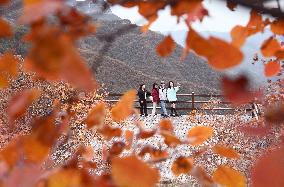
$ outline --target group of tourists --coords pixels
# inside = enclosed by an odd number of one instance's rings
[[[140,108],[140,115],[143,116],[148,116],[147,111],[147,98],[150,98],[153,104],[152,115],[157,115],[157,108],[158,104],[160,104],[161,110],[161,115],[164,117],[169,117],[166,107],[168,101],[170,104],[171,116],[179,116],[176,110],[176,107],[177,95],[176,95],[180,88],[180,84],[179,83],[175,86],[173,81],[169,82],[167,88],[164,81],[161,81],[160,86],[156,83],[153,84],[153,87],[151,92],[147,91],[146,88],[145,84],[141,84],[139,88],[138,93]]]

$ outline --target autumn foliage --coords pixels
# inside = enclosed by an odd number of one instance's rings
[[[143,187],[154,186],[160,182],[161,178],[157,165],[172,156],[169,150],[176,148],[181,145],[187,145],[195,148],[209,142],[213,136],[217,136],[214,127],[198,125],[191,127],[183,139],[175,135],[175,126],[171,120],[162,120],[154,129],[146,129],[141,123],[137,122],[138,132],[122,129],[120,125],[131,115],[137,115],[133,105],[136,98],[136,90],[128,90],[121,98],[119,102],[112,106],[100,99],[89,107],[84,108],[85,113],[74,108],[83,108],[78,95],[64,102],[57,99],[52,100],[51,110],[47,115],[39,116],[35,115],[29,123],[24,125],[31,127],[29,132],[18,136],[8,141],[6,146],[0,149],[0,186],[16,186],[20,184],[24,186],[112,186]],[[0,89],[8,89],[21,73],[31,75],[35,81],[40,80],[50,81],[51,85],[61,81],[68,84],[78,92],[95,95],[100,86],[96,81],[95,77],[77,50],[76,43],[80,38],[96,34],[97,25],[93,23],[91,18],[60,0],[24,0],[20,18],[16,24],[22,24],[29,27],[29,32],[21,39],[29,45],[29,50],[22,63],[12,49],[8,49],[4,54],[0,54]],[[238,107],[244,104],[258,100],[264,103],[265,111],[261,123],[257,121],[255,127],[250,124],[244,124],[240,131],[252,135],[267,135],[272,128],[282,129],[278,144],[266,151],[256,162],[251,171],[249,177],[240,171],[228,165],[221,164],[211,173],[195,163],[195,158],[204,153],[213,154],[230,159],[234,161],[244,156],[230,145],[211,144],[191,156],[181,155],[175,158],[170,171],[174,176],[191,175],[204,186],[212,186],[217,185],[237,187],[247,186],[249,180],[255,186],[269,186],[280,187],[284,186],[283,124],[284,120],[283,98],[283,77],[279,77],[277,94],[273,92],[267,95],[260,89],[251,90],[247,76],[241,76],[234,79],[226,77],[221,78],[221,85],[225,99]],[[237,25],[231,31],[231,41],[227,42],[215,37],[206,38],[200,35],[192,28],[191,24],[197,21],[201,21],[211,13],[203,6],[203,0],[187,0],[167,1],[161,0],[131,1],[107,0],[110,5],[120,5],[128,8],[137,6],[139,12],[148,22],[141,30],[146,33],[152,23],[158,18],[158,11],[169,8],[172,16],[177,16],[179,22],[183,22],[188,26],[188,30],[184,51],[181,57],[193,52],[205,58],[207,62],[214,70],[221,71],[235,67],[242,63],[244,56],[241,52],[241,48],[249,37],[270,28],[272,33],[260,47],[261,56],[271,58],[265,63],[263,71],[265,76],[270,77],[278,76],[283,70],[284,49],[276,35],[284,35],[284,21],[280,18],[271,19],[263,17],[261,13],[252,9],[249,22],[245,26]],[[97,141],[103,145],[100,161],[107,165],[103,173],[98,173],[91,172],[101,165],[93,160],[97,153],[91,146],[83,144],[75,148],[71,156],[60,165],[54,165],[52,160],[51,155],[61,143],[59,139],[64,136],[63,142],[71,138],[74,132],[71,125],[78,116],[84,118],[76,126],[83,125],[90,132],[99,134],[101,139]],[[42,97],[44,90],[28,88],[12,94],[5,111],[6,119],[0,120],[9,127],[9,132],[16,133],[17,123],[28,116],[30,107]],[[156,52],[162,57],[168,57],[175,49],[176,45],[172,37],[168,35],[157,45]],[[0,38],[4,40],[13,36],[14,25],[4,18],[0,18]],[[135,141],[149,139],[155,136],[160,136],[164,139],[162,147],[144,146],[138,151]],[[10,0],[0,0],[0,6],[9,6]],[[227,6],[231,10],[235,10],[236,4],[229,1]],[[131,155],[125,156],[123,151],[132,151]],[[149,155],[150,159],[145,160]],[[123,138],[118,140],[114,138]]]

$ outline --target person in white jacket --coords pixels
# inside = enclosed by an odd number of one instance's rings
[[[174,86],[174,82],[172,81],[170,81],[169,84],[167,91],[167,98],[171,105],[171,116],[178,116],[178,114],[176,110],[176,105],[177,97],[176,95],[180,88],[180,87],[179,83],[177,87]]]
[[[166,106],[167,96],[167,88],[165,86],[165,82],[163,81],[161,81],[161,84],[159,90],[160,105],[161,109],[161,115],[164,117],[168,117]]]

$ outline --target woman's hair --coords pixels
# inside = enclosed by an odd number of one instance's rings
[[[157,89],[154,87],[159,85],[156,83],[153,84],[153,89]]]
[[[170,83],[173,83],[173,89],[174,87],[174,82],[173,81],[169,81],[168,89],[169,88],[171,88]]]
[[[144,84],[140,84],[139,89],[140,90],[142,90],[143,85],[146,85]]]

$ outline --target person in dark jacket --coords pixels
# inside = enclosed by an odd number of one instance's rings
[[[147,100],[146,102],[147,97],[151,96],[151,93],[146,90],[146,88],[145,84],[141,84],[139,88],[138,93],[140,108],[140,112],[141,116],[148,116],[147,111]]]
[[[153,104],[152,115],[156,115],[156,108],[160,100],[159,97],[159,88],[157,83],[154,83],[153,86],[151,96],[152,94],[152,102]]]

